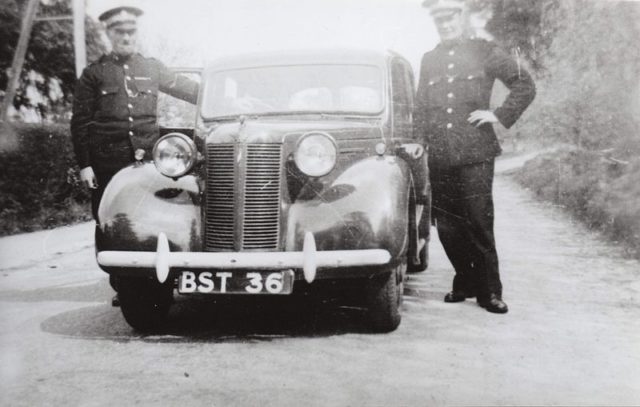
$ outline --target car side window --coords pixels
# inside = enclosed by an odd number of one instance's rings
[[[409,79],[410,76],[405,65],[398,61],[394,61],[392,64],[392,72],[391,70],[392,79],[393,118],[395,123],[405,123],[411,121],[412,109],[412,93],[413,89]]]

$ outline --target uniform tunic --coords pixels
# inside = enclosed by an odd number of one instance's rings
[[[144,150],[146,159],[150,158],[153,147],[159,136],[157,121],[157,98],[160,91],[191,103],[196,103],[199,88],[197,83],[175,73],[165,67],[160,61],[135,54],[126,58],[112,54],[102,56],[99,61],[86,67],[76,85],[71,123],[71,133],[77,162],[80,168],[92,166],[98,183],[97,189],[92,190],[92,210],[94,218],[97,219],[98,206],[106,185],[116,172],[134,162],[134,152],[140,149]]]
[[[535,97],[535,87],[529,74],[514,60],[493,43],[478,39],[442,43],[432,51],[425,54],[422,60],[419,86],[417,92],[415,118],[417,136],[428,145],[430,165],[436,167],[449,167],[482,162],[493,158],[500,154],[501,150],[492,125],[486,124],[477,128],[467,122],[468,115],[475,110],[489,110],[492,88],[496,79],[501,80],[511,91],[504,103],[493,112],[506,129],[512,126]]]
[[[95,172],[116,172],[134,161],[134,152],[138,149],[144,149],[147,160],[159,135],[157,121],[157,104],[158,90],[192,103],[197,101],[198,85],[166,68],[160,61],[134,54],[127,58],[111,54],[103,56],[98,62],[86,67],[75,88],[71,133],[76,156],[80,169],[91,165]]]
[[[502,286],[499,275],[498,259],[493,231],[494,213],[492,190],[495,157],[500,154],[501,149],[492,125],[488,123],[476,128],[466,120],[474,110],[489,110],[492,89],[496,79],[501,80],[511,91],[502,105],[493,112],[507,129],[512,126],[535,97],[535,86],[529,74],[514,60],[495,45],[485,40],[464,40],[444,42],[423,57],[414,113],[416,139],[428,146],[429,174],[433,192],[432,207],[440,239],[456,273],[453,282],[453,290],[485,301],[491,294],[502,295]]]

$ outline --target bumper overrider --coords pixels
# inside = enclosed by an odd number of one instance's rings
[[[195,269],[223,269],[227,270],[240,269],[278,270],[287,269],[302,269],[305,280],[309,283],[314,282],[318,268],[332,268],[385,265],[391,261],[391,255],[387,250],[381,249],[347,250],[317,251],[314,235],[308,231],[305,235],[302,251],[290,252],[170,252],[168,239],[164,233],[158,234],[157,248],[156,252],[132,251],[102,251],[97,254],[97,263],[104,267],[155,268],[155,274],[159,282],[163,283],[167,280],[171,267]]]

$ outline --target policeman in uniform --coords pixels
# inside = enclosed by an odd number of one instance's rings
[[[499,122],[506,128],[511,127],[534,99],[535,87],[531,77],[519,63],[491,42],[466,36],[465,11],[464,2],[457,0],[427,0],[422,5],[428,7],[441,38],[441,44],[423,56],[414,117],[416,139],[428,146],[429,170],[433,196],[432,207],[440,240],[455,270],[452,291],[445,296],[445,302],[459,302],[477,295],[477,303],[491,313],[506,313],[509,309],[502,299],[502,290],[493,230],[494,214],[492,191],[495,157],[502,152],[492,125]],[[493,111],[489,109],[492,88],[497,78],[511,90],[503,104]]]
[[[159,136],[157,121],[157,93],[161,91],[191,103],[197,103],[198,84],[169,70],[158,60],[145,57],[136,52],[137,19],[143,12],[138,7],[120,6],[106,10],[98,19],[105,24],[107,36],[112,46],[112,53],[103,56],[84,70],[76,86],[74,97],[71,131],[76,158],[81,169],[80,178],[92,191],[92,210],[94,218],[98,221],[97,209],[104,190],[110,179],[121,169],[137,160],[148,159]]]

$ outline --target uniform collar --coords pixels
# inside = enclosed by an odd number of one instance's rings
[[[463,36],[456,39],[443,41],[438,45],[438,47],[445,50],[449,50],[457,47],[472,39],[471,37]]]
[[[130,61],[138,55],[139,54],[135,53],[125,57],[119,55],[112,52],[106,56],[108,60],[113,61],[114,63],[122,65]]]

